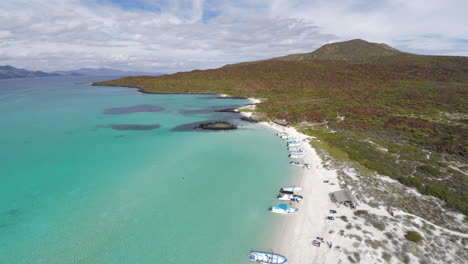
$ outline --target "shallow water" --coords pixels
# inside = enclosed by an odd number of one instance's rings
[[[284,143],[271,132],[258,125],[239,121],[237,114],[205,111],[209,109],[217,110],[243,104],[247,100],[225,99],[211,99],[206,95],[154,95],[138,93],[135,89],[116,87],[97,87],[73,83],[98,81],[90,77],[51,77],[28,79],[0,80],[0,263],[231,263],[248,263],[247,254],[252,249],[266,250],[274,236],[272,228],[275,220],[267,210],[270,205],[277,205],[276,191],[286,183],[291,172]],[[204,132],[198,131],[175,131],[174,127],[207,120],[226,120],[237,123],[241,129],[231,131]]]

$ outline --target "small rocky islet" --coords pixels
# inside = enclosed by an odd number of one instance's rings
[[[197,126],[196,128],[208,130],[230,130],[237,129],[237,126],[228,122],[222,121],[214,121],[212,122],[202,123]]]

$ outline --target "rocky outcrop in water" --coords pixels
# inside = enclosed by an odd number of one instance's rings
[[[254,123],[258,123],[259,121],[253,118],[244,116],[240,118],[242,119],[241,120],[248,122]]]
[[[237,126],[227,122],[222,121],[220,122],[213,122],[203,123],[198,125],[198,128],[209,130],[228,130],[237,129]]]

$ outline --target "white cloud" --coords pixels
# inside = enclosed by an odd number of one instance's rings
[[[468,18],[463,11],[468,9],[468,2],[461,0],[395,0],[391,1],[335,0],[296,1],[292,0],[241,0],[237,1],[191,0],[167,0],[163,1],[135,0],[133,6],[123,6],[108,1],[80,0],[9,0],[0,2],[0,63],[31,69],[50,70],[86,67],[101,67],[164,72],[218,67],[227,63],[266,58],[300,52],[309,52],[330,41],[358,38],[387,43],[403,50],[431,54],[436,53],[458,55],[468,55],[467,43],[456,39],[468,39]]]

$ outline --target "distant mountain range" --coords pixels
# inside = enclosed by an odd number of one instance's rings
[[[43,71],[29,71],[24,69],[20,69],[7,65],[5,66],[0,66],[0,79],[21,78],[42,77],[54,76],[58,76],[60,74],[41,72]]]
[[[54,73],[61,75],[76,75],[97,76],[157,76],[165,74],[163,73],[154,73],[144,72],[128,71],[124,71],[106,68],[92,69],[94,68],[80,68],[82,69],[67,71],[55,71]]]
[[[156,76],[163,75],[163,73],[134,72],[132,71],[124,71],[106,68],[95,69],[89,68],[82,68],[77,70],[63,71],[56,71],[51,73],[47,73],[42,71],[31,71],[24,69],[19,69],[9,65],[4,66],[0,66],[0,79],[23,78],[43,77],[58,76]]]

